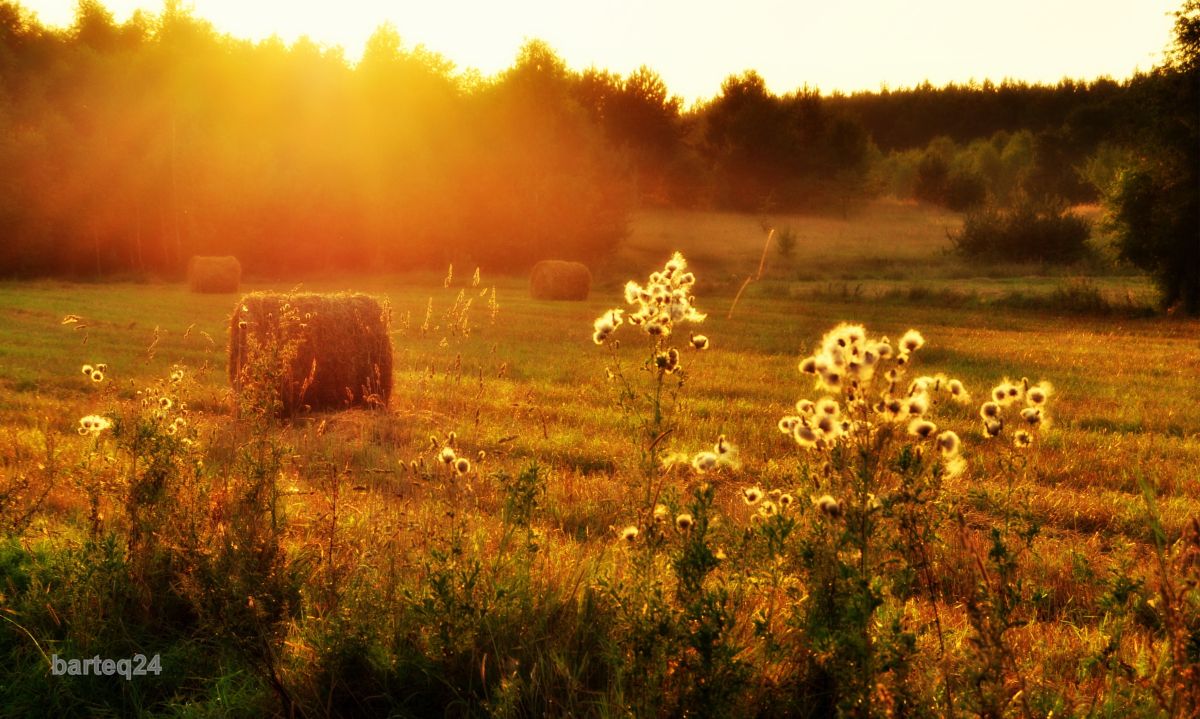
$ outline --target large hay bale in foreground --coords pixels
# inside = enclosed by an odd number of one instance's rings
[[[393,352],[389,333],[390,309],[372,297],[356,293],[325,294],[256,292],[244,296],[235,307],[230,323],[229,378],[235,390],[242,391],[246,382],[262,381],[275,384],[285,416],[310,409],[341,409],[353,406],[386,406],[392,390]],[[285,361],[289,343],[295,351],[290,363]]]
[[[557,260],[543,260],[534,265],[530,278],[530,292],[533,299],[550,300],[565,300],[582,301],[588,298],[591,285],[591,274],[588,268],[582,263]]]
[[[239,291],[242,269],[239,261],[234,256],[194,256],[189,259],[187,267],[187,279],[190,291],[200,293],[233,293]]]

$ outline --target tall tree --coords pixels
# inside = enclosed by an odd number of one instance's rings
[[[1200,314],[1200,0],[1187,0],[1176,14],[1174,41],[1163,64],[1156,69],[1146,86],[1145,111],[1147,120],[1140,160],[1119,182],[1110,203],[1122,256],[1154,275],[1161,289],[1164,306],[1180,306],[1187,314]]]

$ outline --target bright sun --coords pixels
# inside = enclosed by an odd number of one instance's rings
[[[342,46],[348,59],[356,60],[370,34],[382,23],[391,22],[408,45],[422,44],[452,60],[459,69],[473,67],[488,76],[510,65],[524,40],[544,39],[576,70],[595,65],[625,74],[644,64],[659,72],[672,90],[690,101],[715,95],[724,77],[751,68],[758,70],[774,91],[783,93],[804,85],[827,91],[877,90],[882,84],[894,88],[920,84],[1012,79],[1052,84],[1065,77],[1088,80],[1105,75],[1119,80],[1153,66],[1171,36],[1172,14],[1179,0],[1012,0],[1000,12],[994,3],[930,0],[914,3],[895,0],[864,0],[839,6],[820,0],[749,0],[735,5],[714,0],[614,0],[602,3],[573,0],[492,0],[289,2],[285,0],[193,0],[194,13],[234,36],[260,40],[276,34],[288,43],[306,35],[319,43]],[[77,0],[23,0],[45,23],[69,26]],[[151,0],[101,0],[121,22],[137,7],[157,13],[162,3]]]

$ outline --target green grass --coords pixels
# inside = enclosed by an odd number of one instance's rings
[[[789,227],[796,233],[795,267],[812,271],[835,266],[861,270],[872,264],[894,264],[899,267],[928,261],[948,247],[946,231],[958,229],[962,216],[948,211],[904,202],[882,200],[869,203],[850,217],[766,214],[759,216],[725,212],[682,213],[675,211],[647,211],[638,215],[632,225],[631,234],[617,257],[639,267],[655,262],[663,247],[680,248],[695,267],[712,266],[727,269],[741,265],[758,265],[766,235],[764,225],[782,230]],[[782,268],[788,265],[773,248],[769,256],[773,266]]]
[[[1051,304],[1032,311],[994,300],[1014,292],[1050,293],[1062,279],[1022,276],[981,279],[928,279],[918,268],[926,261],[948,274],[943,226],[955,216],[884,202],[857,220],[790,218],[800,237],[791,277],[771,252],[772,277],[750,286],[728,318],[740,281],[757,266],[763,238],[755,217],[650,213],[641,217],[621,254],[598,272],[593,298],[581,303],[533,302],[522,278],[482,276],[500,302],[494,322],[464,267],[450,289],[429,274],[305,281],[305,291],[359,290],[386,298],[392,307],[396,389],[387,412],[348,411],[299,418],[276,437],[290,449],[282,478],[289,550],[302,555],[334,538],[334,553],[318,552],[302,615],[291,620],[280,660],[285,684],[301,695],[319,682],[308,663],[353,651],[327,644],[342,625],[371,615],[403,637],[424,636],[434,615],[400,614],[402,590],[423,593],[440,571],[458,571],[455,557],[478,557],[500,577],[523,576],[505,551],[504,496],[495,474],[519,475],[532,458],[546,471],[545,496],[535,520],[542,548],[528,566],[526,606],[501,597],[461,596],[455,601],[496,603],[471,615],[494,644],[462,668],[455,650],[421,659],[375,639],[368,668],[344,669],[327,689],[348,701],[403,700],[397,677],[424,676],[421,695],[502,715],[500,692],[481,705],[467,678],[511,670],[527,697],[574,698],[576,713],[616,711],[617,697],[585,693],[612,680],[613,658],[581,627],[585,590],[601,577],[629,577],[611,528],[629,524],[641,509],[638,452],[605,371],[608,353],[591,342],[592,319],[621,303],[618,289],[626,279],[641,279],[678,247],[696,262],[698,304],[712,350],[684,353],[688,377],[677,429],[661,448],[694,453],[724,433],[740,447],[741,468],[714,479],[717,508],[735,521],[747,519],[738,495],[743,485],[793,486],[803,453],[774,426],[798,398],[819,396],[795,364],[838,321],[862,322],[873,336],[919,328],[927,340],[916,371],[959,377],[978,399],[1003,377],[1052,381],[1054,424],[1019,487],[1027,510],[1044,527],[1021,571],[1046,592],[1045,609],[1012,633],[1022,673],[1046,672],[1038,696],[1058,696],[1081,712],[1089,697],[1113,697],[1080,668],[1110,627],[1098,603],[1107,576],[1125,565],[1149,566],[1152,538],[1137,477],[1154,485],[1163,529],[1174,540],[1200,511],[1200,363],[1198,322],[1178,319],[1062,313]],[[177,365],[188,369],[187,393],[214,478],[230,472],[238,450],[223,435],[232,422],[225,370],[226,323],[236,297],[188,294],[180,285],[0,283],[0,466],[8,483],[29,476],[52,484],[43,508],[19,541],[54,551],[83,546],[87,511],[78,480],[86,465],[86,441],[75,434],[78,418],[130,401]],[[942,409],[939,424],[960,432],[970,466],[946,491],[976,532],[1001,521],[987,497],[1008,491],[977,428],[976,404]],[[270,687],[250,663],[229,658],[153,697],[148,712],[196,713],[180,703],[274,705]],[[467,485],[403,469],[412,460],[434,468],[429,436],[456,432],[464,455],[486,454]],[[861,293],[819,292],[821,280],[797,279],[800,265],[870,275],[896,271],[906,279],[870,281]],[[742,658],[753,666],[782,668],[758,655],[748,618],[764,599],[752,592],[737,597]],[[443,315],[461,289],[474,298],[468,338],[447,336]],[[48,646],[68,647],[63,635],[40,635],[54,624],[24,603],[8,613]],[[1118,651],[1133,663],[1162,648],[1161,635],[1132,628]],[[347,610],[326,614],[315,587],[336,570]],[[962,603],[941,606],[947,633],[962,647],[969,628]],[[27,693],[37,662],[24,638],[13,637],[0,648],[22,661]],[[1144,279],[1104,276],[1093,280],[1105,293],[1146,292]],[[922,600],[909,607],[924,648],[934,641],[926,622],[935,603]],[[522,622],[538,617],[532,646],[504,629],[503,616]],[[346,479],[335,523],[327,487],[332,467]],[[98,386],[78,372],[82,363],[108,363],[110,376]],[[678,475],[666,493],[680,503],[694,480]],[[947,566],[947,582],[970,586],[967,570]],[[539,662],[540,681],[504,663]],[[465,548],[441,552],[463,522]],[[290,290],[295,284],[250,284],[244,290]],[[1066,559],[1076,552],[1091,570],[1086,578]],[[972,295],[970,301],[946,302],[940,290]],[[932,294],[908,291],[913,273]],[[430,298],[434,306],[429,331],[420,332]],[[626,356],[637,340],[622,327]],[[5,597],[31,590],[0,586]],[[84,699],[69,711],[97,710]],[[594,623],[614,617],[597,608]]]

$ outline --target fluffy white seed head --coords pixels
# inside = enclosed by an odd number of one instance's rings
[[[936,443],[943,456],[948,457],[958,456],[961,445],[960,437],[953,431],[947,430],[938,435]]]
[[[922,439],[926,439],[936,434],[937,428],[935,424],[926,420],[920,419],[914,419],[908,426],[907,430],[909,434],[919,437]]]
[[[903,352],[912,353],[924,346],[925,340],[921,334],[914,329],[909,329],[902,337],[900,341],[900,347]]]
[[[842,512],[840,504],[832,495],[825,494],[814,500],[814,504],[820,513],[828,517],[836,517],[840,516]]]

